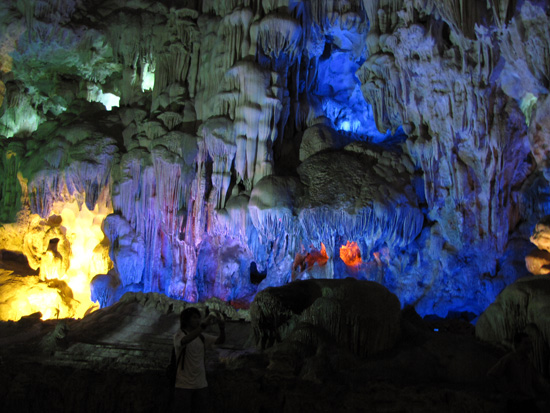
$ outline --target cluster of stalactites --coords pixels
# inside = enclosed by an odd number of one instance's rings
[[[234,162],[237,178],[250,188],[264,176],[269,175],[272,169],[271,145],[277,139],[278,127],[281,114],[284,83],[278,73],[262,68],[247,57],[255,55],[258,45],[264,54],[276,58],[283,54],[291,59],[295,59],[300,50],[301,38],[301,27],[289,17],[268,16],[254,23],[253,9],[243,8],[226,13],[220,13],[224,18],[204,18],[199,20],[199,25],[204,38],[201,45],[203,64],[209,64],[213,67],[207,71],[200,71],[197,86],[198,93],[197,116],[205,121],[203,133],[208,153],[214,160],[215,177],[213,184],[219,190],[217,205],[223,207],[227,195],[228,177],[222,178],[218,176]],[[221,147],[210,131],[210,126],[220,122],[221,117],[227,118],[225,136]]]
[[[214,161],[213,184],[219,193],[217,197],[217,205],[223,207],[229,186],[231,170],[233,162],[238,181],[242,181],[250,188],[263,177],[272,174],[272,160],[271,145],[277,138],[277,128],[282,108],[281,88],[279,87],[277,74],[261,68],[253,62],[242,61],[233,66],[226,74],[219,93],[212,101],[214,116],[206,120],[200,132],[204,140],[206,152]]]
[[[467,38],[474,39],[476,36],[477,26],[494,24],[500,28],[506,25],[513,15],[517,4],[517,0],[488,0],[485,2],[481,2],[473,0],[461,0],[458,2],[444,2],[431,0],[425,6],[426,10],[434,11],[456,29],[463,33]]]
[[[109,188],[111,183],[111,167],[118,159],[118,150],[114,138],[102,138],[95,140],[84,141],[73,144],[63,140],[52,141],[46,146],[49,150],[44,153],[36,153],[30,157],[26,157],[22,162],[22,179],[21,184],[24,191],[23,196],[28,198],[32,212],[44,217],[49,217],[53,203],[57,201],[70,201],[74,199],[81,203],[85,202],[89,210],[93,210],[100,195],[104,188]]]
[[[155,62],[155,80],[154,97],[163,91],[165,87],[173,83],[178,83],[188,86],[190,96],[193,97],[195,93],[196,80],[198,76],[200,44],[201,42],[199,29],[196,23],[197,14],[180,13],[174,11],[169,14],[167,27],[164,31],[164,42],[151,51],[152,60]]]
[[[364,255],[369,256],[372,249],[378,247],[383,243],[392,248],[399,248],[409,245],[420,233],[423,227],[424,217],[416,208],[402,208],[391,211],[378,211],[374,209],[366,208],[357,214],[351,215],[344,211],[334,211],[326,208],[312,210],[308,209],[302,211],[299,216],[299,222],[305,238],[318,245],[322,242],[326,245],[327,253],[331,257],[337,255],[340,247],[336,240],[345,239],[352,239],[358,242]]]
[[[312,19],[320,28],[327,28],[336,26],[343,30],[351,32],[365,30],[367,27],[367,22],[363,15],[364,13],[364,2],[359,0],[346,1],[332,0],[313,0],[310,2]]]
[[[180,155],[184,145],[181,141],[177,147],[171,146],[169,138],[159,139],[150,151],[138,148],[132,150],[122,156],[120,167],[114,173],[116,180],[113,190],[113,207],[118,214],[108,217],[105,230],[111,242],[117,245],[111,252],[123,286],[142,284],[145,291],[162,291],[168,294],[172,281],[181,277],[181,262],[187,251],[182,235],[185,231],[186,220],[192,206],[186,203],[193,198],[195,171],[191,168],[184,168],[185,160]],[[192,231],[191,224],[188,231]]]
[[[496,33],[493,26],[482,26],[492,21],[492,12],[479,2],[416,2],[381,1],[369,3],[366,7],[371,27],[367,41],[371,55],[358,72],[364,96],[373,104],[376,121],[379,129],[395,128],[402,124],[406,133],[415,138],[407,141],[409,151],[425,173],[425,193],[431,216],[442,224],[447,238],[459,248],[476,240],[486,242],[500,252],[506,243],[508,230],[515,226],[519,218],[517,196],[509,189],[523,181],[531,171],[531,164],[526,160],[530,148],[525,144],[526,124],[518,104],[507,98],[493,77],[493,69],[500,58],[499,49],[493,46]],[[500,21],[513,10],[513,2],[499,2],[495,18]],[[430,16],[422,23],[418,23],[418,15]]]
[[[366,32],[366,22],[361,2],[311,2],[310,7],[283,2],[261,2],[262,11],[255,2],[234,2],[225,4],[203,2],[203,12],[215,15],[202,15],[197,22],[201,35],[201,66],[208,65],[209,70],[199,70],[196,88],[196,102],[197,118],[207,123],[212,119],[226,118],[230,120],[224,141],[227,147],[222,151],[210,153],[211,143],[206,143],[207,153],[212,157],[216,176],[214,186],[222,190],[216,197],[218,206],[223,206],[226,195],[227,177],[221,179],[220,172],[222,164],[231,165],[233,152],[236,177],[249,190],[272,170],[272,147],[289,118],[290,108],[289,91],[298,92],[300,77],[306,77],[310,85],[316,78],[316,60],[320,57],[324,48],[324,35],[337,38],[343,37],[332,31]],[[299,74],[302,69],[301,60],[307,48],[307,53],[313,60],[310,73]],[[295,85],[288,84],[291,67],[294,71]],[[316,30],[303,28],[312,21],[318,25]],[[301,122],[309,115],[296,114],[296,121]],[[203,136],[207,141],[212,139],[205,127]],[[346,50],[350,45],[338,45]],[[350,43],[350,39],[342,41]]]
[[[25,146],[22,142],[14,141],[0,142],[0,170],[2,174],[2,179],[0,187],[0,222],[10,222],[15,221],[16,215],[19,211],[21,207],[21,197],[22,191],[21,186],[26,184],[18,179],[23,178],[20,174],[21,159],[24,157]]]
[[[198,11],[189,8],[167,9],[159,3],[147,8],[142,8],[139,13],[135,13],[126,8],[115,8],[103,16],[106,29],[104,34],[92,29],[82,35],[81,52],[89,55],[89,61],[97,60],[98,47],[107,46],[114,62],[122,66],[114,69],[122,73],[122,78],[117,84],[123,105],[131,104],[142,97],[143,82],[154,74],[153,96],[157,98],[170,84],[179,83],[189,87],[189,93],[193,97],[199,63],[199,53],[201,41],[200,32],[197,25]],[[91,55],[90,50],[95,51]]]
[[[247,8],[253,11],[254,15],[258,16],[262,14],[267,14],[272,11],[284,8],[288,8],[291,2],[288,0],[229,0],[225,1],[211,0],[204,0],[202,3],[202,10],[203,14],[213,13],[215,15],[224,17],[232,13],[236,10]]]
[[[512,17],[517,4],[517,0],[488,0],[484,2],[473,0],[461,0],[454,2],[438,1],[434,0],[406,2],[402,0],[374,0],[363,2],[371,27],[376,25],[382,34],[388,32],[397,25],[399,20],[405,17],[409,21],[413,21],[415,12],[418,15],[432,16],[438,19],[443,19],[457,31],[472,39],[476,38],[476,26],[487,24],[496,24],[499,28],[506,24]]]
[[[275,61],[283,57],[286,69],[292,64],[301,53],[302,39],[303,39],[302,28],[298,21],[287,15],[271,14],[262,19],[255,28],[258,45],[264,55],[269,57]]]

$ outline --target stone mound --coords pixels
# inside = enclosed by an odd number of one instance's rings
[[[541,373],[546,374],[549,370],[550,353],[548,349],[550,342],[550,277],[544,276],[532,276],[522,278],[505,288],[499,295],[494,303],[490,305],[480,317],[476,325],[476,336],[481,340],[505,346],[510,348],[515,333],[524,331],[530,335],[534,345],[534,358],[535,364]]]
[[[250,316],[257,344],[263,348],[270,347],[277,341],[283,341],[299,328],[307,324],[316,328],[307,330],[318,335],[320,330],[341,346],[360,356],[370,355],[393,347],[399,337],[401,312],[400,303],[396,296],[380,284],[348,278],[343,280],[323,280],[315,279],[295,282],[281,287],[268,288],[257,294],[250,308]]]

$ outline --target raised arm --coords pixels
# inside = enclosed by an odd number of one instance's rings
[[[181,339],[181,345],[184,346],[188,344],[196,338],[210,325],[216,322],[217,318],[214,314],[210,314],[196,329],[192,330]]]
[[[216,345],[222,344],[224,343],[226,338],[225,331],[225,321],[223,316],[224,315],[219,312],[220,311],[214,310],[216,314],[216,321],[218,325],[219,330],[219,334],[215,342],[213,343]]]

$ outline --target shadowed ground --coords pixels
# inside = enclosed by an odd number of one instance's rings
[[[227,321],[227,343],[207,354],[207,367],[213,411],[265,412],[324,411],[415,412],[445,411],[498,412],[503,407],[486,382],[485,373],[504,352],[479,343],[468,324],[444,322],[429,325],[418,318],[404,316],[401,338],[396,347],[370,358],[360,358],[346,351],[335,348],[320,350],[305,358],[295,357],[298,353],[285,341],[264,352],[253,347],[247,311],[236,312],[217,300],[206,304],[232,316]],[[53,320],[43,321],[31,316],[16,322],[0,323],[0,352],[2,367],[0,375],[0,409],[7,412],[28,412],[41,411],[164,412],[168,407],[169,392],[165,383],[164,369],[169,360],[172,336],[178,325],[178,313],[185,304],[157,294],[127,294],[120,302],[111,307],[97,311],[80,320]]]

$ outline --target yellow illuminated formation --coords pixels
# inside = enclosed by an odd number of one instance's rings
[[[42,319],[71,317],[79,318],[99,307],[90,298],[90,282],[96,274],[105,274],[113,267],[108,255],[108,243],[102,230],[102,223],[106,216],[112,212],[111,207],[97,206],[91,212],[84,204],[80,207],[75,201],[68,203],[56,203],[53,208],[54,213],[47,219],[43,219],[36,215],[28,215],[16,224],[9,224],[0,230],[0,250],[25,253],[31,268],[38,271],[38,275],[17,274],[17,270],[0,269],[0,291],[3,301],[0,305],[0,320],[17,320],[23,316],[37,312],[42,312]]]

